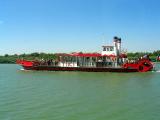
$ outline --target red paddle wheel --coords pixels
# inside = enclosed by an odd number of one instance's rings
[[[137,62],[135,63],[125,63],[123,66],[123,68],[128,69],[137,69],[138,72],[145,72],[149,71],[153,69],[153,65],[151,61],[147,59],[142,59]]]

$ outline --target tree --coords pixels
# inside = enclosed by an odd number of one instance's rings
[[[6,54],[3,56],[7,57],[10,55]]]

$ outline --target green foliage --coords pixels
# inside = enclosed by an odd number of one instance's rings
[[[19,59],[33,60],[37,59],[36,60],[44,59],[48,59],[46,60],[51,59],[56,59],[56,55],[54,54],[52,54],[48,53],[50,54],[44,53],[37,53],[25,54],[26,53],[19,55],[16,54],[12,55],[5,54],[4,56],[0,56],[0,63],[9,63],[13,64],[16,63],[16,60]]]
[[[3,55],[5,56],[0,56],[0,63],[15,63],[16,59],[18,59],[18,56],[12,55]]]
[[[153,55],[157,56],[160,55],[160,50],[156,50],[158,51],[154,51],[153,54]]]
[[[152,52],[141,52],[129,53],[127,54],[129,59],[134,59],[139,58],[145,55],[149,55],[150,59],[154,62],[158,61],[156,59],[159,54],[160,56],[160,50],[158,50],[151,53]]]

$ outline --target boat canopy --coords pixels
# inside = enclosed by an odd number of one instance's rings
[[[99,53],[72,53],[69,55],[73,56],[82,57],[101,57],[101,54]]]
[[[60,56],[68,56],[81,57],[117,57],[117,56],[113,54],[109,55],[103,54],[105,55],[103,55],[99,53],[86,53],[77,52],[73,53],[69,53],[71,54],[63,53],[58,53],[55,55]],[[127,55],[125,54],[120,54],[120,56],[118,57],[123,58],[127,58]]]

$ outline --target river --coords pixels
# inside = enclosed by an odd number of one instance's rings
[[[29,71],[19,70],[22,68],[20,66],[12,64],[0,64],[0,120],[160,120],[160,72],[134,73],[108,73],[100,72],[96,73],[92,72],[56,72],[34,71]]]

